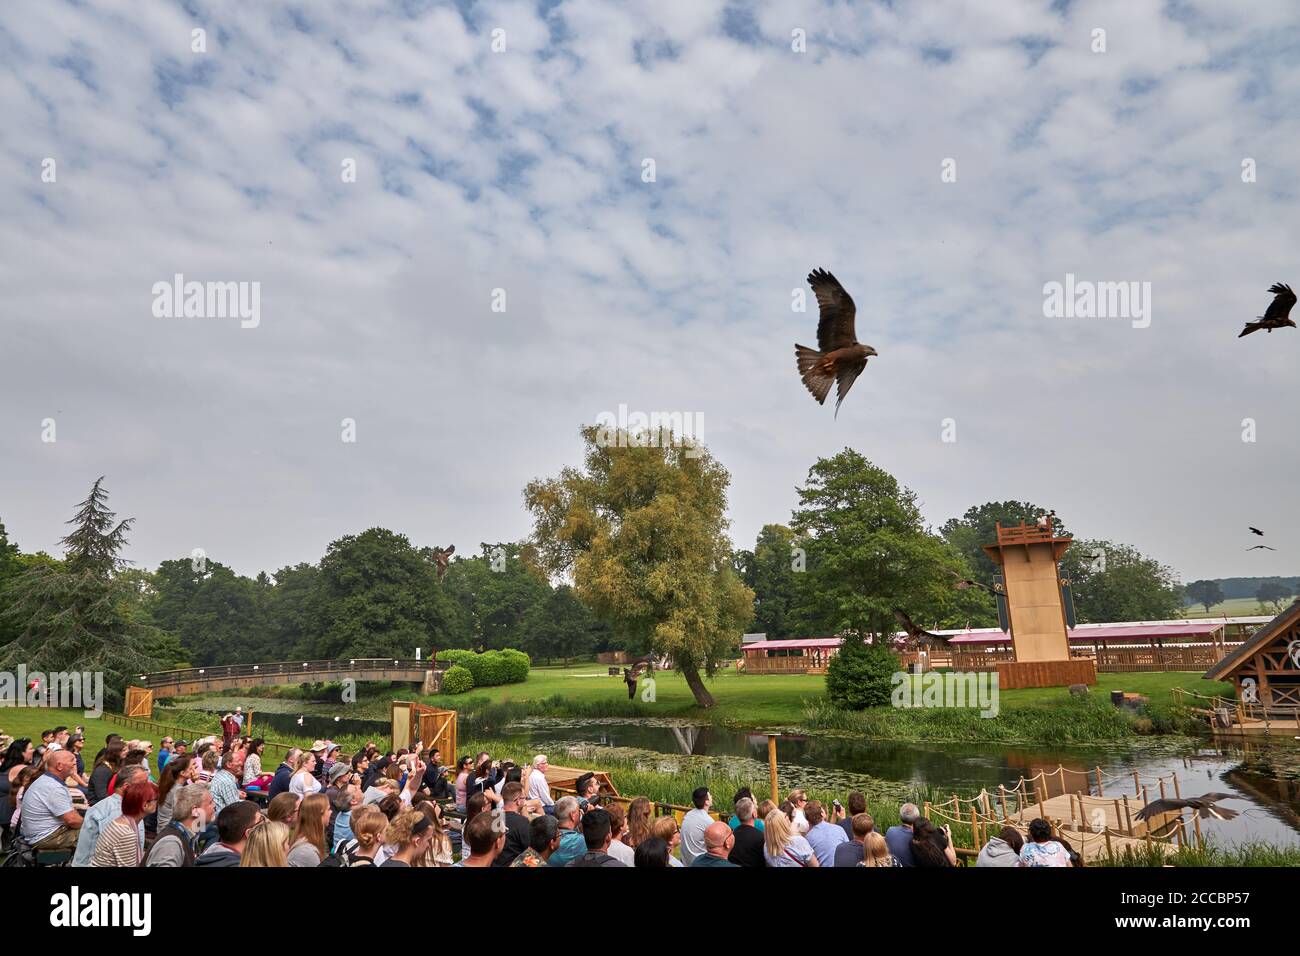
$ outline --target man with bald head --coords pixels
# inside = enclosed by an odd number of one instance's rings
[[[75,770],[75,757],[70,751],[61,749],[49,753],[45,759],[45,772],[28,786],[21,803],[20,834],[28,844],[41,850],[74,849],[84,819],[74,808],[66,780]]]
[[[728,858],[735,841],[734,833],[726,822],[718,821],[709,825],[704,831],[703,840],[705,852],[694,859],[690,865],[694,867],[737,867]]]

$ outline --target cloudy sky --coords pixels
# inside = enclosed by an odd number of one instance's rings
[[[119,513],[137,519],[129,557],[144,567],[199,549],[247,574],[321,556],[330,539],[378,524],[407,533],[417,545],[512,540],[529,533],[521,487],[580,459],[579,425],[617,407],[698,415],[705,444],[731,471],[732,538],[747,547],[763,523],[787,520],[810,463],[850,445],[915,489],[933,525],[991,498],[1050,503],[1076,532],[1129,542],[1193,577],[1300,572],[1298,332],[1235,338],[1243,322],[1264,312],[1273,281],[1299,283],[1300,25],[1292,0],[949,3],[429,2],[422,0],[5,0],[0,15],[0,517],[24,550],[54,549],[75,504],[102,473]],[[858,338],[879,350],[835,419],[806,394],[794,368],[793,343],[815,344],[816,311],[795,312],[793,294],[813,266],[832,269],[858,302]],[[1125,317],[1044,317],[1045,283],[1085,280],[1150,283],[1149,324]],[[154,284],[185,280],[260,284],[259,318],[156,316]],[[1253,523],[1281,550],[1246,552]]]

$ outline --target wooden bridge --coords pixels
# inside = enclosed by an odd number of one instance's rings
[[[1041,771],[1031,777],[1021,777],[1013,787],[1000,786],[996,792],[985,789],[976,797],[964,800],[954,795],[949,800],[925,803],[923,814],[938,824],[948,823],[970,835],[970,849],[957,844],[958,853],[972,856],[1004,826],[1011,826],[1027,834],[1029,822],[1038,817],[1050,822],[1054,834],[1064,837],[1086,864],[1149,850],[1163,852],[1195,842],[1203,846],[1199,817],[1191,814],[1194,833],[1189,833],[1181,812],[1166,813],[1145,822],[1137,819],[1138,811],[1157,796],[1181,796],[1177,773],[1145,780],[1135,772],[1130,775],[1106,773],[1099,768],[1087,772],[1060,766],[1054,771]]]
[[[228,665],[181,669],[138,675],[138,685],[127,688],[127,716],[140,718],[151,714],[153,699],[249,687],[339,681],[347,679],[358,681],[408,682],[420,684],[422,693],[430,694],[439,692],[444,668],[431,658],[426,660],[381,658],[339,660],[315,660]]]

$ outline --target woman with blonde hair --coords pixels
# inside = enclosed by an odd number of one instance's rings
[[[786,800],[791,806],[790,815],[795,831],[801,836],[806,835],[810,827],[805,813],[805,809],[808,803],[807,792],[800,787],[791,791]]]
[[[304,751],[299,757],[289,787],[290,792],[301,798],[318,793],[322,788],[320,781],[316,778],[315,773],[317,759],[314,753],[310,751]]]
[[[651,804],[647,797],[639,796],[632,800],[627,809],[626,832],[623,838],[623,842],[634,849],[637,845],[651,836]]]
[[[683,867],[684,865],[679,858],[674,855],[674,850],[680,845],[680,831],[674,816],[662,816],[654,819],[651,825],[651,835],[665,841],[668,849],[668,858],[670,867]]]
[[[428,849],[423,857],[413,863],[414,866],[427,867],[452,867],[454,860],[450,838],[443,824],[441,807],[436,801],[425,800],[416,807],[429,818],[432,825],[432,835]]]
[[[429,817],[421,811],[404,809],[388,825],[384,834],[384,842],[392,851],[391,856],[380,866],[385,867],[411,867],[424,857],[431,844],[433,833],[433,825]]]
[[[768,867],[817,867],[819,863],[814,851],[806,839],[795,831],[795,826],[783,810],[775,809],[765,818],[764,839],[764,858]]]
[[[383,848],[383,836],[388,825],[388,819],[375,805],[363,805],[353,811],[352,822],[353,839],[344,846],[340,853],[346,860],[349,867],[377,866],[376,858]]]
[[[314,793],[304,798],[300,806],[297,823],[292,833],[287,861],[290,867],[317,867],[327,854],[325,830],[332,809],[328,798],[322,793]]]
[[[248,832],[244,850],[241,855],[239,867],[287,867],[286,849],[292,832],[285,824],[274,821],[268,821],[254,827]]]
[[[887,842],[881,834],[873,831],[866,835],[864,842],[864,858],[858,865],[864,867],[897,867],[901,864],[890,854]]]

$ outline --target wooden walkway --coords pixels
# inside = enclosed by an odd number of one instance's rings
[[[1012,826],[1026,835],[1030,821],[1042,818],[1084,858],[1085,864],[1151,849],[1164,853],[1193,840],[1201,842],[1199,820],[1193,813],[1190,833],[1181,812],[1165,814],[1146,822],[1136,818],[1141,808],[1158,797],[1181,796],[1177,774],[1145,780],[1136,775],[1107,774],[1099,768],[1085,772],[1060,766],[1054,771],[1041,771],[1028,778],[1022,776],[1013,787],[999,786],[997,793],[986,789],[973,799],[962,800],[955,795],[947,801],[926,803],[923,813],[938,823],[951,823],[971,834],[971,849],[958,848],[968,854],[975,853],[1004,826]]]

